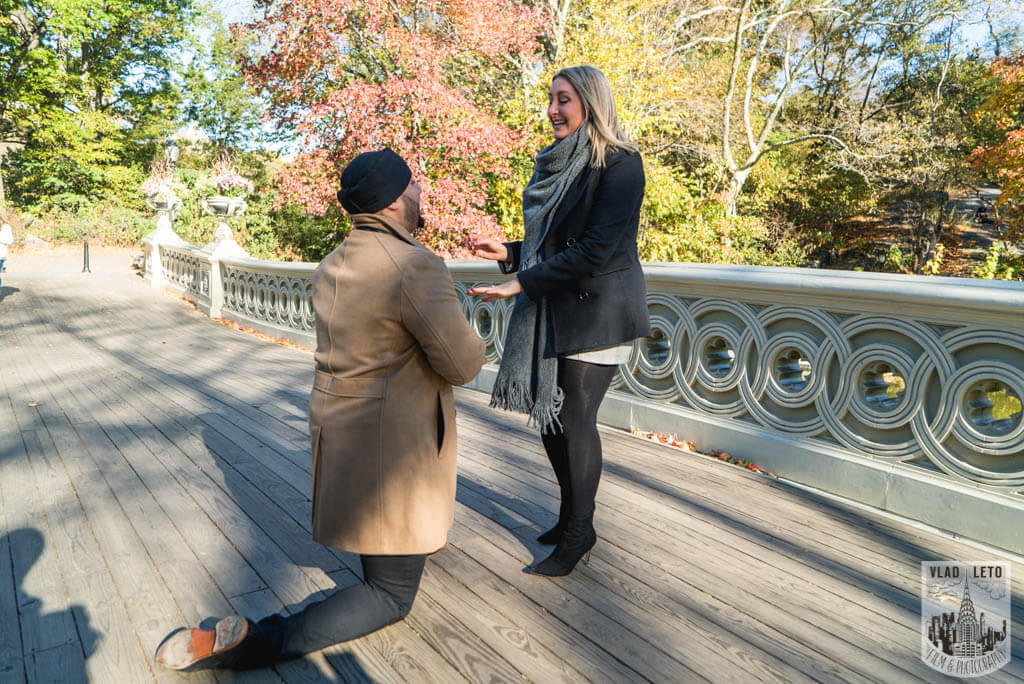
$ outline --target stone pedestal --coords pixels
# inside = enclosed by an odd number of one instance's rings
[[[181,201],[173,194],[156,197],[147,197],[146,203],[157,211],[156,229],[148,234],[143,239],[143,243],[146,247],[145,268],[152,287],[161,287],[164,281],[160,250],[160,246],[175,247],[187,247],[187,243],[173,231],[173,212],[181,206]]]
[[[223,304],[223,280],[220,265],[221,258],[249,258],[249,254],[234,240],[232,231],[226,223],[221,222],[216,230],[214,240],[203,247],[199,252],[210,261],[210,311],[209,315],[213,318],[220,318]]]

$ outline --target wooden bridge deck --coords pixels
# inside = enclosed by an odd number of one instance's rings
[[[724,464],[680,453],[610,430],[604,433],[606,463],[597,522],[600,539],[589,566],[556,580],[525,575],[521,568],[546,551],[532,540],[553,521],[555,487],[537,438],[516,418],[487,409],[485,396],[459,391],[460,472],[456,521],[448,547],[429,559],[420,595],[408,620],[372,635],[260,673],[182,675],[161,670],[152,663],[153,649],[170,629],[235,611],[257,618],[271,611],[296,609],[334,587],[358,581],[357,558],[315,545],[309,537],[311,475],[304,413],[313,370],[309,352],[283,347],[209,321],[174,297],[154,291],[129,269],[127,254],[94,255],[91,274],[81,274],[77,256],[13,256],[0,303],[0,681],[439,681],[821,681],[900,682],[942,679],[920,661],[920,561],[994,558],[990,552]],[[1014,561],[1014,660],[991,680],[1024,680],[1024,564]]]

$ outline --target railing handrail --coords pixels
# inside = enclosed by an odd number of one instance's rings
[[[823,270],[819,269],[715,264],[644,262],[643,269],[649,288],[699,285],[709,289],[740,289],[750,293],[783,293],[802,297],[835,298],[837,306],[843,306],[842,297],[855,298],[855,303],[849,304],[849,310],[862,310],[864,301],[942,308],[953,307],[996,314],[1019,315],[1024,319],[1024,282],[1000,281],[949,277]],[[448,261],[449,270],[459,274],[500,274],[493,262],[478,260]]]

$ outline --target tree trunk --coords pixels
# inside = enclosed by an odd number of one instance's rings
[[[732,171],[730,175],[730,188],[728,192],[726,204],[726,215],[731,218],[737,216],[736,206],[737,200],[747,179],[749,176],[752,168],[748,168]]]

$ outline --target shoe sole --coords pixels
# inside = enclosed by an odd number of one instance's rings
[[[197,655],[190,650],[193,629],[181,628],[168,635],[158,647],[155,656],[156,662],[169,669],[178,670],[198,669],[211,660],[238,646],[248,634],[248,621],[240,616],[229,616],[218,621],[215,626],[215,641],[211,653],[204,655]]]

